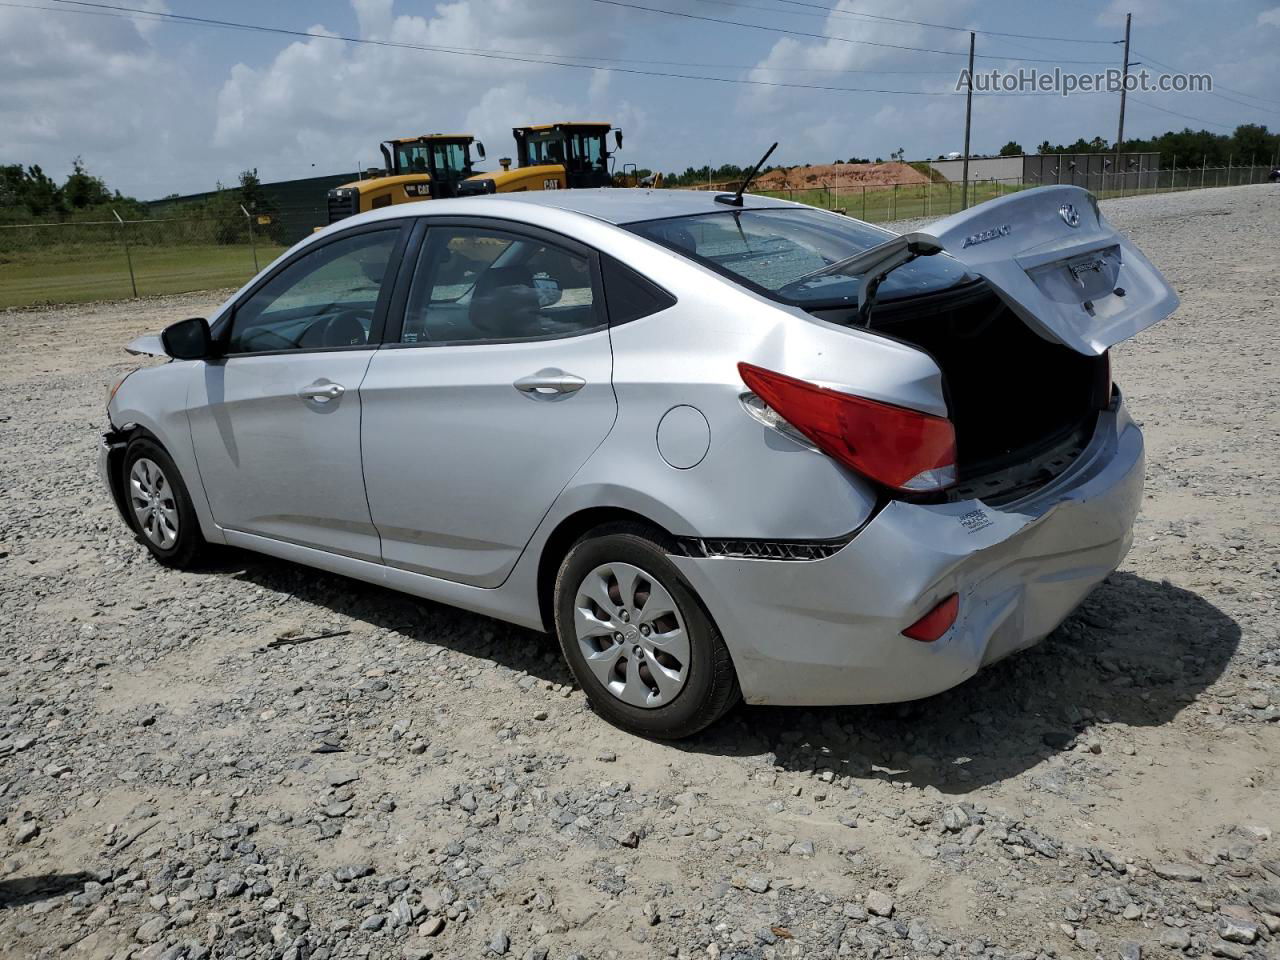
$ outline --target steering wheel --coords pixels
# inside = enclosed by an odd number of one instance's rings
[[[242,345],[246,345],[250,348],[244,352],[256,352],[264,350],[275,349],[269,342],[263,342],[266,337],[279,342],[279,349],[296,349],[298,344],[286,337],[268,328],[262,328],[248,332],[248,336],[241,341]]]
[[[359,346],[367,343],[369,327],[366,322],[371,316],[371,311],[365,308],[343,308],[328,312],[321,313],[306,329],[299,338],[298,346],[314,347],[319,346]],[[333,331],[341,331],[345,327],[348,334],[348,343],[337,343],[332,341]],[[358,342],[354,335],[354,330],[359,330]]]

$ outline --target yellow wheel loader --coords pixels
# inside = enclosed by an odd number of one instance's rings
[[[612,169],[613,153],[622,148],[622,131],[606,123],[566,123],[532,125],[513,128],[517,160],[513,170],[510,158],[499,160],[503,170],[473,175],[459,184],[458,195],[463,196],[538,190],[620,186],[661,186],[660,175],[640,181],[633,165],[627,165],[621,173],[615,174]],[[613,132],[614,152],[608,149],[608,134]]]
[[[331,224],[348,216],[394,204],[457,196],[459,185],[473,175],[471,148],[475,147],[479,160],[485,157],[484,145],[469,135],[439,133],[384,141],[380,146],[386,168],[361,179],[335,187],[328,192],[327,222]]]

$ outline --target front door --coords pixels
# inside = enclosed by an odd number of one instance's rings
[[[206,363],[189,396],[189,416],[200,475],[216,523],[225,528],[375,561],[381,559],[378,538],[369,515],[360,460],[361,384],[380,338],[381,315],[391,283],[384,284],[401,249],[401,226],[382,224],[375,229],[363,228],[311,246],[255,286],[214,329],[225,355]]]
[[[473,222],[430,225],[418,256],[403,318],[389,318],[388,344],[375,355],[362,387],[364,472],[372,517],[382,539],[385,564],[477,586],[494,587],[503,582],[558,494],[609,432],[617,410],[611,383],[612,356],[596,265],[590,252],[561,237]]]

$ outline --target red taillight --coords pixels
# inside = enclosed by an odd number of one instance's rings
[[[946,633],[955,622],[958,612],[959,601],[958,594],[953,593],[936,605],[925,615],[902,631],[903,636],[922,642],[934,642]]]
[[[877,482],[902,491],[919,492],[939,490],[955,482],[956,445],[954,427],[948,419],[840,392],[741,362],[737,367],[746,385],[772,409],[828,455]]]

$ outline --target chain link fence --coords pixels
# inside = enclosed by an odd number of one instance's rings
[[[278,226],[280,211],[257,215],[236,203],[230,213],[219,216],[164,216],[132,219],[109,210],[110,218],[0,224],[0,307],[116,299],[240,286],[287,248]],[[326,218],[325,207],[321,205],[290,213],[323,224]]]
[[[240,206],[229,215],[213,217],[165,217],[12,224],[0,225],[0,309],[37,304],[109,300],[240,286],[284,250],[287,238],[277,227],[285,217],[296,223],[322,225],[328,216],[320,202],[258,216]],[[790,189],[751,191],[760,195],[785,198],[871,222],[942,217],[964,208],[962,183],[937,179],[931,182],[856,186],[811,184]],[[1142,171],[1141,178],[1102,174],[1090,177],[1089,189],[1101,198],[1267,182],[1272,167],[1208,166]],[[1023,178],[970,181],[969,206],[1042,184]]]
[[[751,190],[752,194],[786,199],[838,212],[870,222],[886,222],[898,220],[946,216],[965,208],[963,183],[946,180],[928,182],[897,183],[874,185],[834,185],[812,184],[787,189]],[[1101,199],[1225,186],[1234,186],[1267,182],[1273,168],[1262,166],[1200,167],[1142,170],[1140,179],[1133,174],[1108,174],[1076,175],[1076,181]],[[1011,193],[1037,186],[1052,185],[1054,181],[1038,181],[1020,177],[1003,179],[974,179],[969,182],[968,206],[972,206]]]

